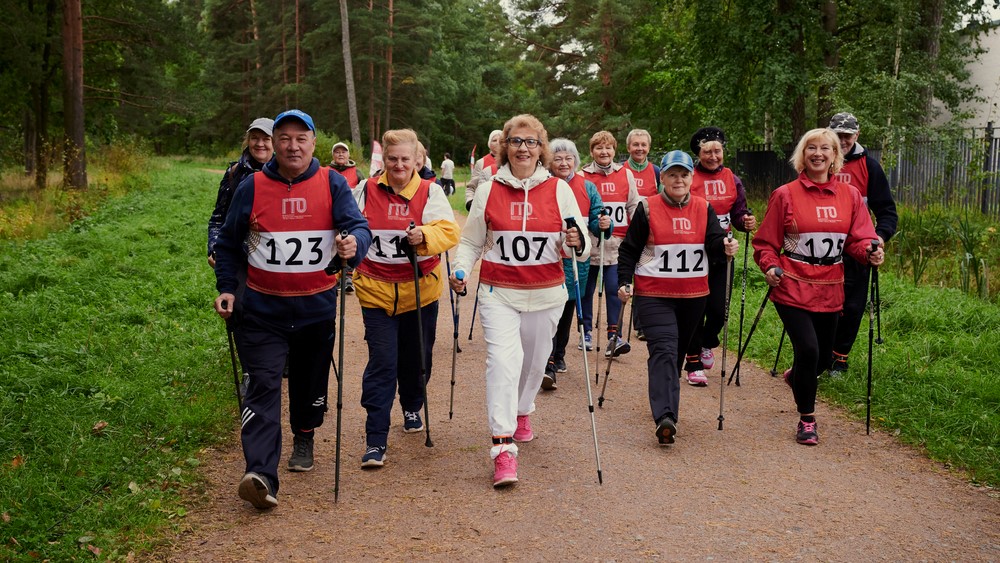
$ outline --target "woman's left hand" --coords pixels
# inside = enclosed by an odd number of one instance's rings
[[[880,245],[874,252],[870,252],[868,256],[868,261],[871,266],[879,267],[884,261],[885,256],[884,251],[882,246]]]
[[[562,230],[565,234],[565,244],[570,247],[575,248],[581,248],[581,243],[579,234],[579,230],[575,227],[569,227]]]
[[[731,258],[735,256],[739,248],[739,244],[735,238],[727,237],[724,241],[724,248],[726,256]]]
[[[757,221],[755,217],[750,214],[744,215],[744,227],[747,232],[751,232],[756,229],[757,225]]]

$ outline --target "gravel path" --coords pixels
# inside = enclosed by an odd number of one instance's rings
[[[597,410],[598,385],[593,390],[604,482],[598,485],[581,354],[571,343],[567,361],[571,372],[559,376],[559,390],[539,393],[532,422],[537,438],[521,447],[519,484],[505,490],[493,490],[484,390],[485,344],[478,321],[471,341],[467,339],[473,299],[463,299],[453,420],[448,418],[452,330],[447,294],[443,295],[429,402],[434,448],[424,447],[424,434],[403,434],[397,403],[385,468],[362,472],[364,410],[360,406],[360,379],[367,356],[357,299],[349,296],[340,498],[334,505],[335,407],[317,434],[316,470],[302,474],[283,472],[278,508],[261,514],[235,495],[244,464],[236,433],[228,447],[204,455],[207,484],[187,514],[185,528],[157,558],[174,561],[420,559],[443,560],[641,560],[825,560],[1000,561],[1000,492],[976,487],[883,432],[865,436],[864,424],[821,402],[817,407],[821,444],[809,448],[794,443],[795,411],[789,389],[758,366],[744,365],[742,387],[725,387],[725,430],[718,431],[720,371],[716,365],[707,388],[683,387],[676,445],[657,446],[646,394],[646,352],[644,344],[633,339],[633,352],[614,362],[603,408]],[[290,453],[291,437],[286,428],[282,466]],[[335,404],[336,382],[331,376],[330,404]],[[590,380],[593,386],[596,356],[591,353]]]

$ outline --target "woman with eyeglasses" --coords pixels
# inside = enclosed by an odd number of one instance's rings
[[[609,215],[602,215],[603,203],[595,185],[577,172],[580,161],[578,150],[573,142],[564,138],[557,138],[550,143],[553,156],[549,169],[554,176],[565,181],[571,188],[581,211],[588,210],[588,230],[597,237],[603,229],[610,236],[611,221]],[[573,267],[577,267],[580,288],[586,287],[589,270],[588,263],[564,257],[563,264],[568,292],[568,297],[558,324],[556,334],[553,338],[553,349],[548,362],[542,382],[542,390],[556,390],[557,373],[566,373],[565,353],[576,310],[576,293]]]
[[[547,133],[541,122],[532,115],[522,114],[508,120],[502,131],[497,173],[491,181],[478,186],[459,245],[450,280],[451,288],[460,293],[466,290],[465,273],[471,272],[477,260],[482,257],[479,292],[479,310],[487,344],[486,393],[488,422],[492,437],[491,457],[494,463],[493,487],[498,488],[518,482],[517,442],[528,442],[534,438],[529,416],[535,410],[534,400],[541,383],[557,322],[566,300],[566,291],[562,257],[569,256],[583,262],[588,259],[589,241],[582,233],[587,223],[567,182],[548,174],[551,155]],[[573,227],[567,226],[566,219],[572,219]]]

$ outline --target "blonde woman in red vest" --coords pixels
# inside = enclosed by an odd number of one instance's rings
[[[692,191],[710,202],[717,213],[722,228],[728,231],[734,227],[741,232],[752,232],[758,223],[747,207],[745,190],[739,177],[723,164],[726,137],[722,129],[715,127],[706,127],[698,130],[691,138],[690,147],[697,160],[693,174]],[[734,273],[727,279],[724,260],[712,264],[709,274],[709,295],[704,316],[687,350],[685,370],[688,384],[695,386],[707,386],[705,371],[711,369],[715,363],[713,349],[720,345],[719,335],[725,322],[725,294],[727,286],[732,284]]]
[[[503,132],[500,130],[493,130],[488,137],[488,146],[489,152],[483,157],[479,159],[474,163],[470,178],[466,185],[466,208],[468,211],[471,207],[475,192],[479,184],[487,182],[497,171],[498,167],[497,162],[497,157],[501,149],[501,137]]]
[[[480,272],[479,309],[487,346],[486,391],[488,422],[492,436],[491,456],[494,462],[494,488],[517,483],[517,442],[528,442],[534,438],[530,417],[552,346],[552,339],[567,296],[562,257],[569,256],[585,262],[588,258],[589,243],[582,230],[587,228],[587,217],[582,215],[572,190],[566,182],[550,175],[548,171],[551,155],[547,133],[541,122],[532,115],[524,114],[511,118],[503,128],[498,171],[491,181],[480,185],[473,200],[453,267],[451,287],[459,292],[464,291],[467,279],[457,274],[470,272],[479,258],[483,260]],[[566,218],[575,219],[576,228],[566,228]]]
[[[353,190],[354,197],[373,234],[372,244],[354,275],[355,290],[362,309],[369,360],[363,375],[361,404],[366,410],[366,448],[361,464],[363,468],[380,468],[385,464],[392,406],[398,389],[404,433],[415,433],[425,430],[420,412],[424,404],[418,332],[422,330],[427,373],[430,377],[438,313],[438,301],[444,286],[439,255],[458,244],[459,230],[449,203],[440,186],[419,176],[415,170],[423,158],[416,133],[409,129],[385,131],[382,138],[385,169],[380,177],[369,179]],[[416,303],[413,268],[404,251],[407,243],[416,250],[420,272],[420,304]],[[422,326],[418,325],[417,306],[420,310]]]
[[[796,442],[813,446],[818,443],[815,404],[818,374],[829,362],[839,315],[844,303],[844,255],[873,266],[879,266],[885,258],[881,245],[871,252],[871,242],[878,239],[863,199],[858,189],[834,179],[844,161],[837,135],[829,129],[815,129],[806,133],[799,142],[790,161],[799,174],[797,179],[776,189],[770,196],[766,214],[753,240],[754,258],[772,289],[770,299],[774,304],[792,344],[794,355],[793,366],[784,373],[784,380],[792,389],[799,416],[796,431]],[[779,277],[774,271],[780,267],[784,274]]]
[[[628,168],[614,161],[617,144],[613,135],[607,131],[599,131],[592,136],[589,143],[592,162],[582,169],[584,177],[594,183],[597,187],[605,208],[613,223],[612,236],[603,241],[603,265],[598,237],[592,237],[591,266],[582,305],[583,309],[584,325],[587,330],[585,341],[588,350],[592,349],[590,328],[592,324],[594,294],[597,288],[598,272],[602,267],[606,303],[608,344],[605,352],[606,356],[625,354],[630,350],[629,344],[620,338],[620,328],[617,324],[622,305],[616,293],[619,285],[617,272],[618,248],[627,231],[630,219],[640,200],[633,174]]]
[[[659,445],[674,444],[679,411],[680,371],[686,349],[702,316],[708,292],[709,260],[735,255],[739,245],[735,240],[727,240],[712,205],[691,192],[693,161],[687,153],[675,149],[666,154],[660,164],[662,193],[643,201],[634,216],[619,250],[618,265],[619,287],[616,294],[625,303],[634,293],[636,302],[633,306],[644,328],[649,357],[647,362],[649,400]]]

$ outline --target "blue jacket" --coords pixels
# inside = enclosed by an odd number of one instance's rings
[[[244,245],[249,229],[249,219],[254,200],[254,176],[250,175],[240,184],[233,196],[229,210],[215,245],[217,289],[220,293],[235,293],[237,288],[237,272],[246,271],[248,260]],[[258,316],[279,327],[293,328],[333,318],[336,313],[336,289],[306,296],[278,296],[261,293],[247,287],[243,295],[243,311],[247,314]],[[335,227],[355,236],[357,243],[357,251],[354,257],[347,262],[349,266],[356,267],[366,255],[372,239],[367,220],[361,214],[344,177],[331,169],[327,169],[332,199],[332,214]],[[277,162],[273,159],[263,167],[262,173],[270,178],[291,186],[306,180],[320,172],[319,160],[313,158],[308,170],[296,179],[289,181],[279,176]]]
[[[208,255],[212,254],[221,228],[225,220],[235,190],[245,178],[262,169],[264,165],[256,161],[250,154],[248,149],[244,149],[243,153],[237,161],[230,163],[220,183],[215,207],[208,223],[208,243],[207,247]]]

